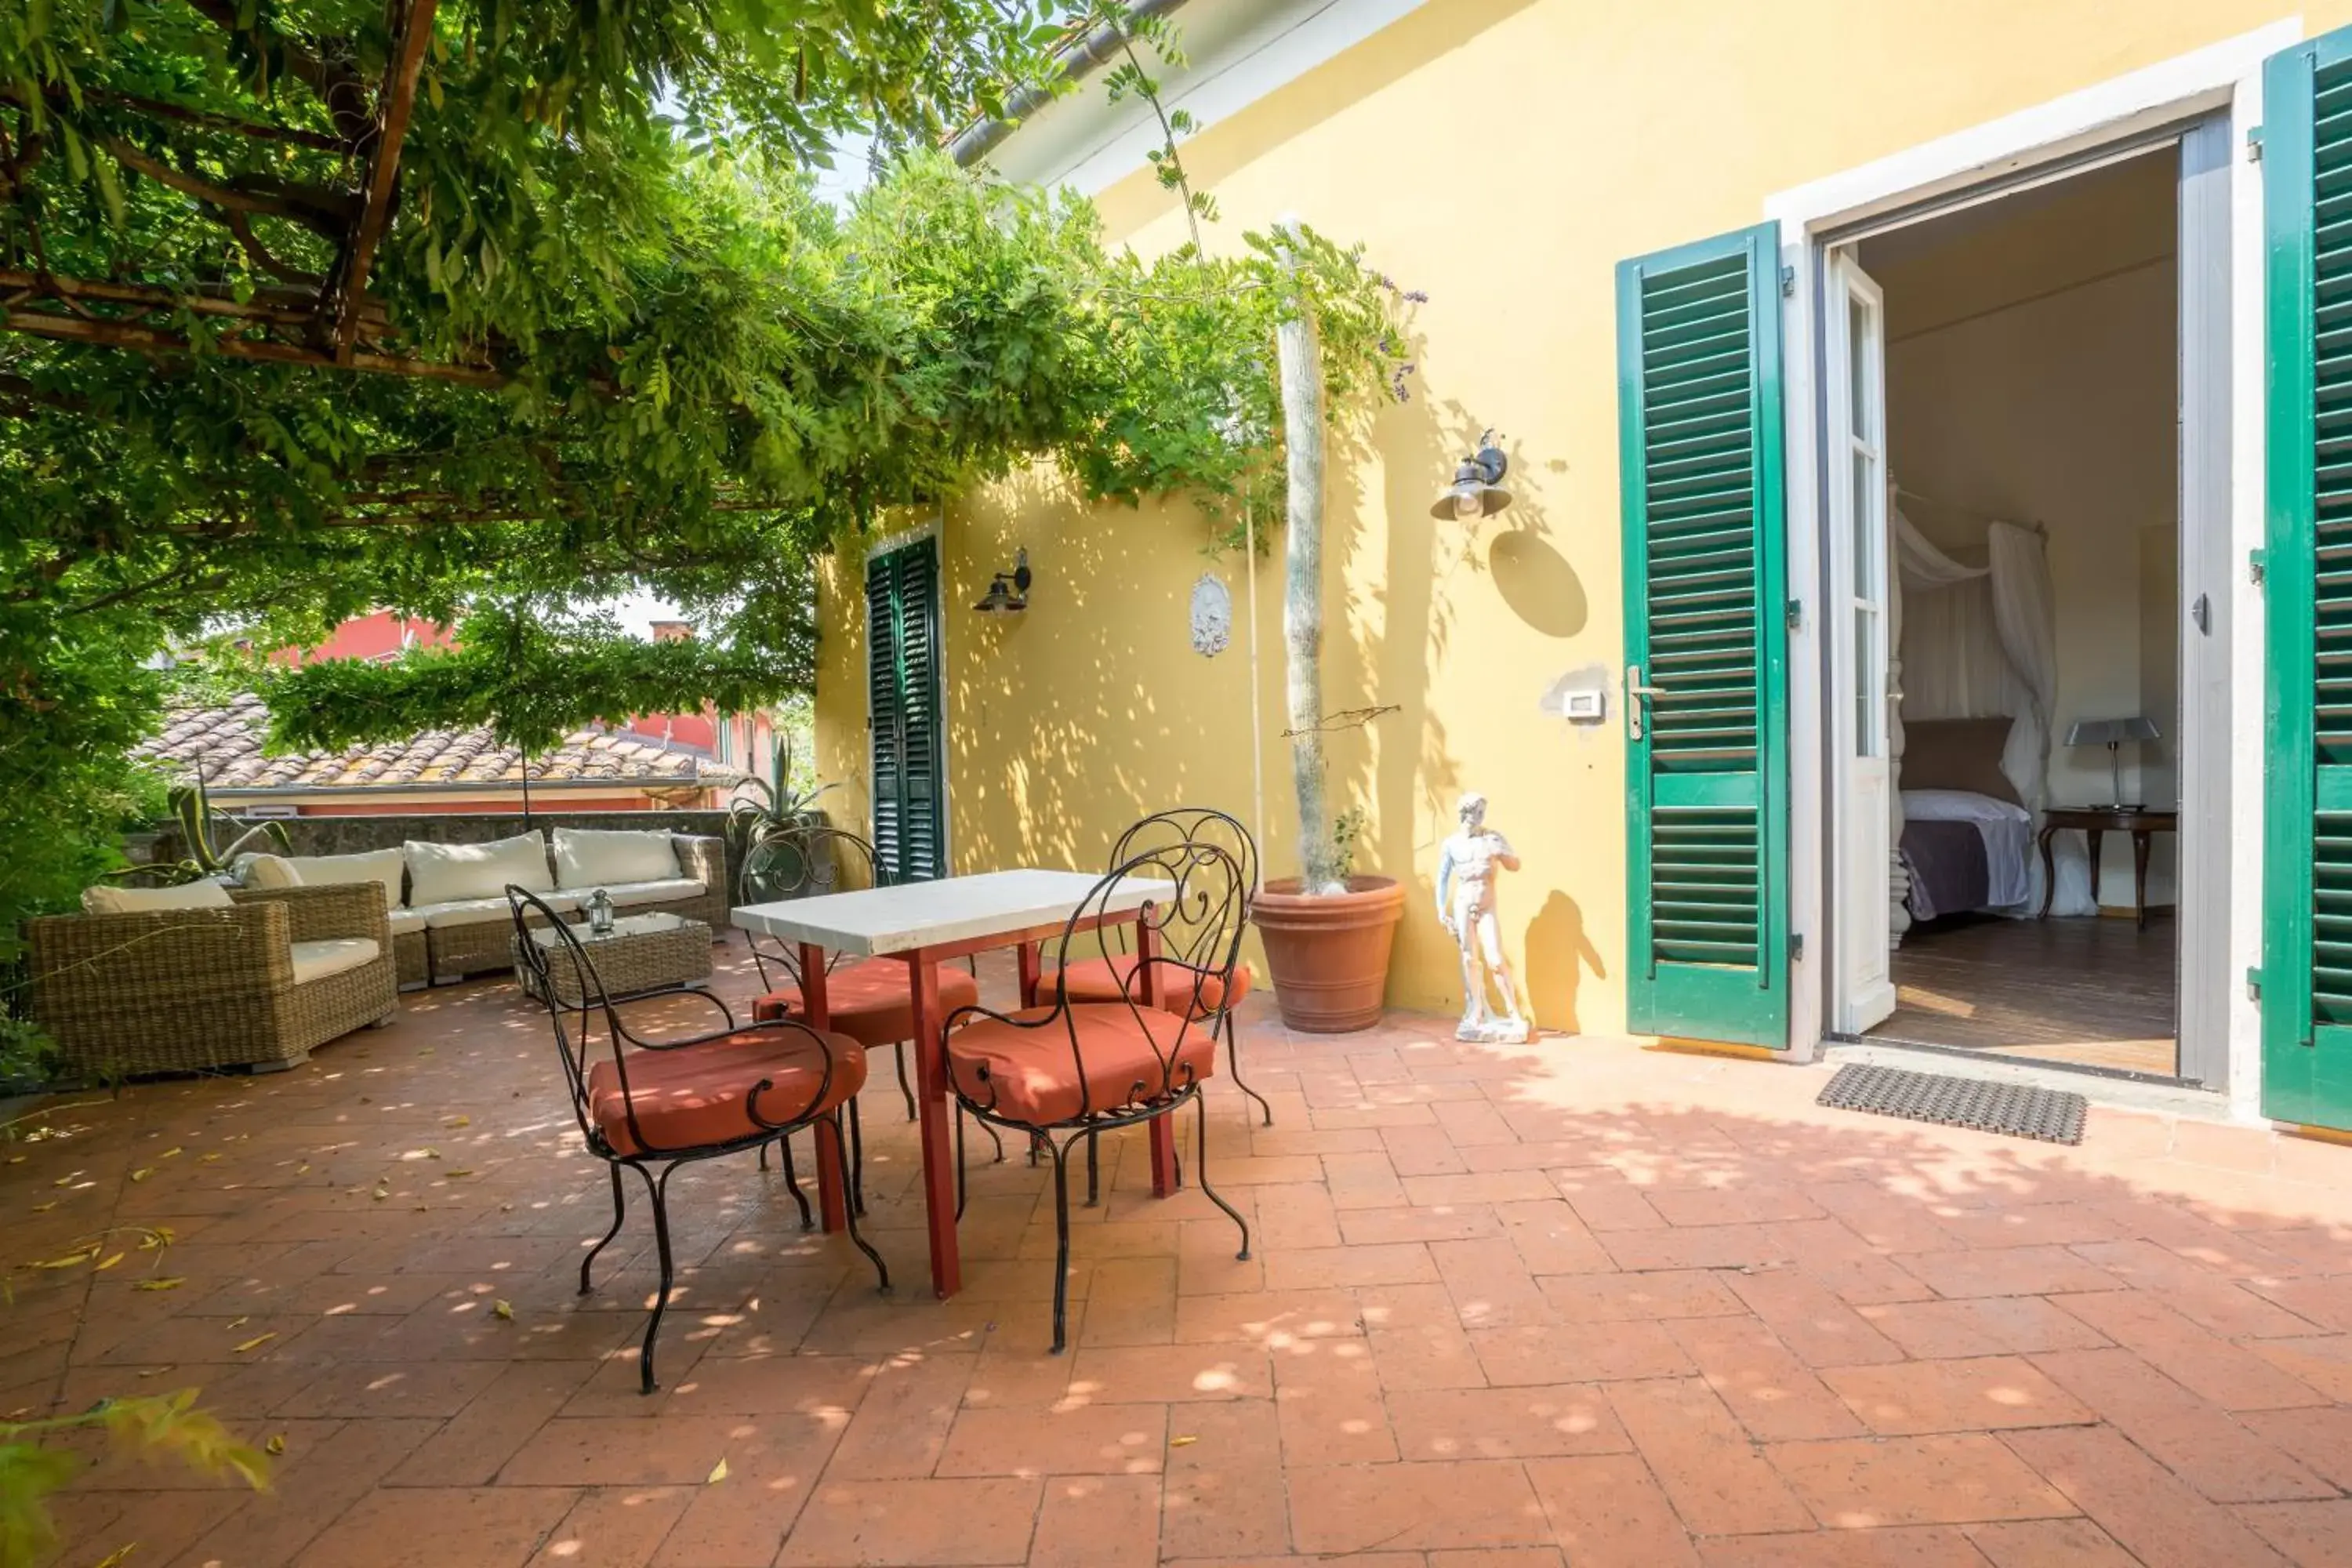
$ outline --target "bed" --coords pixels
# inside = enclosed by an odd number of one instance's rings
[[[1998,717],[1933,721],[1907,724],[1900,782],[1905,821],[1898,849],[1909,881],[1906,904],[1915,922],[1962,913],[2026,906],[2032,896],[2032,818],[1999,767],[2012,720]]]

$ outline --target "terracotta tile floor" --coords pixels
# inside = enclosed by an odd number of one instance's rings
[[[675,1184],[685,1291],[663,1341],[663,1394],[637,1395],[635,1340],[653,1269],[641,1212],[584,1300],[572,1275],[608,1200],[562,1100],[544,1022],[492,981],[409,998],[400,1020],[278,1078],[152,1085],[54,1116],[73,1135],[6,1152],[0,1193],[9,1264],[51,1258],[107,1227],[167,1225],[176,1240],[105,1270],[18,1271],[0,1323],[0,1412],[45,1412],[191,1384],[245,1436],[285,1440],[277,1490],[260,1500],[168,1469],[100,1467],[59,1508],[74,1565],[135,1545],[136,1567],[953,1563],[1727,1564],[2347,1564],[2352,1541],[2352,1148],[2099,1110],[2083,1148],[2063,1150],[1816,1110],[1820,1072],[1572,1038],[1513,1049],[1456,1047],[1443,1021],[1404,1016],[1349,1038],[1292,1037],[1264,1015],[1244,1031],[1245,1060],[1276,1121],[1258,1129],[1227,1085],[1213,1088],[1210,1175],[1256,1226],[1251,1260],[1197,1191],[1152,1201],[1137,1137],[1107,1150],[1105,1203],[1077,1211],[1071,1352],[1046,1355],[1053,1230],[1045,1174],[1019,1161],[977,1166],[962,1235],[971,1289],[945,1306],[929,1299],[908,1131],[887,1074],[866,1091],[871,1227],[901,1287],[886,1300],[845,1241],[803,1234],[778,1178],[743,1159]],[[751,989],[730,952],[721,988]]]

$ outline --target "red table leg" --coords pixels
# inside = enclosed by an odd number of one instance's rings
[[[1024,1009],[1037,1005],[1041,967],[1040,949],[1038,944],[1025,941],[1016,945],[1020,1003]]]
[[[1162,1114],[1148,1123],[1153,1196],[1167,1197],[1178,1185],[1172,1118]],[[1151,923],[1149,905],[1138,919],[1136,949],[1139,1001],[1146,1009],[1158,1006],[1160,987],[1156,968],[1159,943],[1156,931]]]
[[[846,1184],[838,1150],[831,1137],[820,1131],[811,1139],[815,1147],[822,1227],[826,1234],[841,1231],[846,1224],[845,1193]],[[822,1032],[829,1028],[829,1005],[826,989],[826,960],[823,948],[803,942],[799,948],[803,1021],[812,1028]]]
[[[927,1214],[934,1294],[945,1300],[961,1289],[961,1268],[957,1239],[952,1130],[947,1100],[948,1083],[941,1033],[945,1019],[940,995],[937,960],[919,951],[908,957],[911,973],[912,1026],[922,1160],[921,1172]]]

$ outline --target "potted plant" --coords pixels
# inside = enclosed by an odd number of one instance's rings
[[[263,846],[282,854],[290,851],[290,839],[282,823],[272,819],[247,826],[214,809],[200,769],[194,784],[172,786],[167,794],[169,815],[176,826],[180,857],[174,860],[138,859],[108,874],[112,878],[166,886],[227,878],[239,858]],[[150,847],[162,841],[163,835],[149,835]],[[222,831],[235,832],[232,837],[222,838]]]
[[[832,783],[804,784],[795,780],[795,754],[790,736],[780,736],[773,761],[773,780],[750,774],[744,782],[758,794],[737,800],[730,808],[725,830],[740,892],[746,902],[768,902],[806,881],[800,846],[803,827],[822,824],[825,817],[815,803],[838,784]]]
[[[1293,218],[1280,219],[1271,236],[1245,235],[1246,257],[1220,262],[1204,247],[1199,222],[1217,216],[1214,198],[1192,187],[1179,142],[1197,128],[1187,110],[1165,105],[1136,47],[1139,42],[1174,68],[1185,64],[1167,16],[1125,0],[1091,0],[1080,36],[1115,39],[1123,58],[1104,78],[1111,102],[1131,95],[1151,107],[1161,143],[1148,153],[1158,183],[1178,201],[1191,240],[1173,256],[1173,276],[1189,280],[1158,297],[1192,307],[1170,313],[1179,337],[1151,361],[1173,380],[1154,386],[1158,408],[1124,410],[1155,453],[1165,444],[1195,464],[1222,443],[1226,469],[1211,452],[1204,468],[1221,475],[1211,492],[1243,499],[1243,542],[1255,552],[1247,495],[1265,437],[1278,436],[1285,453],[1286,543],[1284,621],[1288,657],[1286,710],[1299,823],[1301,875],[1266,882],[1253,910],[1283,1018],[1294,1029],[1336,1033],[1369,1027],[1380,1019],[1403,890],[1393,878],[1354,874],[1351,858],[1361,814],[1332,817],[1327,801],[1323,731],[1371,718],[1381,709],[1335,716],[1323,711],[1320,669],[1323,500],[1328,387],[1344,411],[1382,387],[1402,402],[1411,371],[1396,307],[1427,298],[1363,267],[1360,247],[1344,250]],[[1271,310],[1276,353],[1273,388],[1265,388],[1261,302]],[[1214,374],[1217,366],[1237,373],[1234,381],[1187,401],[1186,375]],[[1186,325],[1207,320],[1211,337],[1238,327],[1236,335],[1211,346],[1182,337]],[[1157,418],[1170,407],[1195,414],[1171,427]]]

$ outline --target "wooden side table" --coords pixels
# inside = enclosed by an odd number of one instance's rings
[[[2047,918],[2054,892],[2054,868],[2051,842],[2053,833],[2065,829],[2082,830],[2086,836],[2093,898],[2096,903],[2100,878],[2102,837],[2108,831],[2129,832],[2133,837],[2135,863],[2135,911],[2137,929],[2146,929],[2147,869],[2152,838],[2156,833],[2177,833],[2178,811],[2130,807],[2053,807],[2046,811],[2044,824],[2039,835],[2039,846],[2045,876],[2045,889],[2041,915]]]

